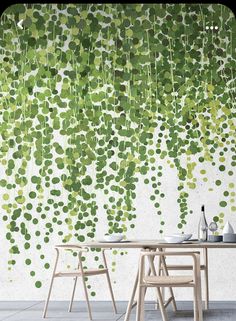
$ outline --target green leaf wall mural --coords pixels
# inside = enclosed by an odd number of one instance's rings
[[[183,230],[193,210],[188,201],[190,195],[194,194],[198,183],[207,185],[209,193],[214,193],[221,185],[223,176],[227,182],[227,188],[217,201],[219,210],[213,218],[222,227],[225,211],[235,214],[235,167],[236,163],[235,142],[235,78],[236,62],[235,49],[236,29],[235,18],[227,7],[217,4],[23,4],[10,6],[1,16],[0,27],[0,54],[1,58],[0,89],[0,110],[1,224],[5,226],[6,238],[9,243],[9,269],[13,268],[22,253],[28,253],[25,261],[36,287],[41,287],[41,282],[35,273],[32,252],[36,251],[46,270],[51,266],[44,256],[44,246],[54,244],[55,236],[63,242],[80,242],[95,238],[101,210],[107,214],[107,232],[127,232],[134,228],[138,211],[135,201],[137,183],[144,183],[143,191],[147,186],[153,189],[149,200],[160,220],[157,230],[161,238],[165,225],[165,216],[162,210],[162,201],[167,197],[166,185],[162,178],[165,171],[172,171],[178,182],[178,191],[179,221],[177,227]],[[220,173],[212,185],[210,167]],[[102,194],[103,208],[98,207],[97,200]],[[24,23],[22,31],[16,24],[22,18]]]

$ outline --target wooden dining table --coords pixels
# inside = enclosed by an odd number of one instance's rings
[[[138,240],[132,240],[126,241],[126,240],[118,242],[113,242],[97,241],[95,240],[91,242],[85,242],[82,246],[87,248],[114,249],[137,249],[144,250],[142,249],[153,251],[158,249],[158,251],[164,251],[167,249],[194,249],[196,250],[203,249],[204,253],[204,259],[206,266],[206,271],[208,271],[208,249],[225,249],[236,248],[236,243],[214,242],[203,242],[196,240],[191,240],[180,243],[168,243],[163,240],[156,240],[140,239]],[[124,321],[129,321],[130,315],[132,308],[137,304],[134,300],[138,282],[138,276],[139,270],[137,272],[132,292],[126,311],[126,313]],[[208,308],[208,304],[207,302],[206,308]],[[207,298],[208,303],[209,298]],[[209,296],[209,293],[206,294]],[[137,264],[138,267],[138,261]]]

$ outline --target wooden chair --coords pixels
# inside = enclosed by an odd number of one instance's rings
[[[200,270],[203,271],[204,276],[205,300],[205,309],[207,310],[209,307],[209,289],[208,270],[208,255],[207,248],[203,248],[203,264],[200,265]],[[166,269],[169,271],[188,271],[193,269],[193,265],[185,264],[168,264],[163,257],[163,258],[159,260],[159,267],[158,269],[159,275],[164,275]],[[164,297],[164,292],[162,294]]]
[[[56,258],[52,276],[50,284],[49,289],[48,295],[46,300],[43,314],[43,318],[45,318],[47,313],[48,305],[50,299],[53,283],[55,278],[62,277],[74,277],[74,284],[71,298],[69,306],[69,312],[71,312],[76,288],[77,282],[78,277],[81,277],[88,311],[90,320],[92,320],[92,316],[90,304],[88,296],[88,293],[86,285],[86,279],[88,276],[92,276],[96,275],[105,274],[107,279],[109,289],[111,296],[114,312],[117,313],[116,305],[115,302],[111,283],[105,254],[105,249],[102,249],[102,253],[104,265],[104,268],[98,269],[99,268],[93,269],[84,269],[82,262],[82,254],[89,250],[76,245],[55,245],[56,254]],[[78,252],[78,265],[76,270],[70,271],[57,271],[57,267],[59,259],[60,250],[72,250]]]
[[[139,269],[138,288],[138,295],[137,308],[136,321],[144,321],[144,300],[147,287],[152,287],[157,288],[157,292],[159,304],[160,309],[163,321],[167,321],[167,314],[165,308],[172,301],[172,297],[164,304],[160,288],[165,287],[193,287],[194,293],[194,321],[202,321],[202,309],[201,290],[200,267],[200,252],[166,252],[158,251],[154,252],[146,251],[142,251],[140,257]],[[156,270],[154,264],[154,258],[157,256],[161,257],[172,256],[188,256],[192,257],[193,261],[193,271],[192,275],[176,276],[169,276],[168,273],[164,276],[160,276],[156,274]],[[145,258],[147,258],[151,269],[152,275],[145,275]]]

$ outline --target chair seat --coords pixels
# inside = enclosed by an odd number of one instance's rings
[[[147,276],[142,280],[146,283],[151,284],[156,284],[160,285],[171,284],[175,285],[182,284],[188,284],[194,281],[192,276]]]
[[[70,270],[66,271],[62,271],[55,273],[55,277],[74,277],[81,276],[81,271],[79,270],[75,270],[71,271]],[[84,275],[87,276],[103,274],[107,273],[107,269],[84,269]]]

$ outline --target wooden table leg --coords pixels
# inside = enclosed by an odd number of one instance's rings
[[[204,248],[203,251],[204,259],[204,263],[205,267],[204,272],[205,290],[205,309],[208,310],[209,308],[209,286],[208,269],[208,252],[207,248]]]
[[[154,274],[152,275],[157,275],[157,274],[154,263],[154,257],[150,257],[148,258],[149,262],[149,271],[148,275],[150,275],[150,271]],[[158,310],[160,309],[159,298],[159,292],[157,288],[157,298],[158,298],[155,305],[155,309]],[[160,275],[160,270],[161,272],[160,265],[160,259],[159,262],[158,275]],[[151,249],[153,250],[149,250],[152,251],[156,251],[156,249]],[[145,293],[147,289],[148,288],[145,288]],[[163,296],[162,297],[163,299]]]
[[[137,272],[133,288],[130,300],[129,299],[128,305],[127,307],[125,316],[124,321],[129,321],[132,308],[136,306],[137,304],[138,303],[134,301],[135,295],[137,291],[138,278],[139,274],[139,270],[138,268]],[[151,268],[149,267],[147,275],[149,276],[151,273]],[[145,296],[146,292],[147,288],[145,288],[144,293]]]
[[[177,310],[176,302],[175,299],[174,295],[173,290],[170,286],[169,289],[172,300],[171,301],[172,304],[173,310],[175,313]],[[159,258],[161,259],[161,263],[163,266],[164,275],[168,276],[169,275],[166,263],[165,258],[166,257],[162,256]],[[163,250],[163,248],[159,248],[160,253],[161,252],[165,252]]]
[[[134,304],[134,299],[137,289],[138,280],[139,272],[139,268],[136,274],[135,280],[132,292],[131,297],[128,303],[128,306],[127,307],[125,316],[124,321],[129,321],[130,316],[132,308],[137,304],[135,302]]]

